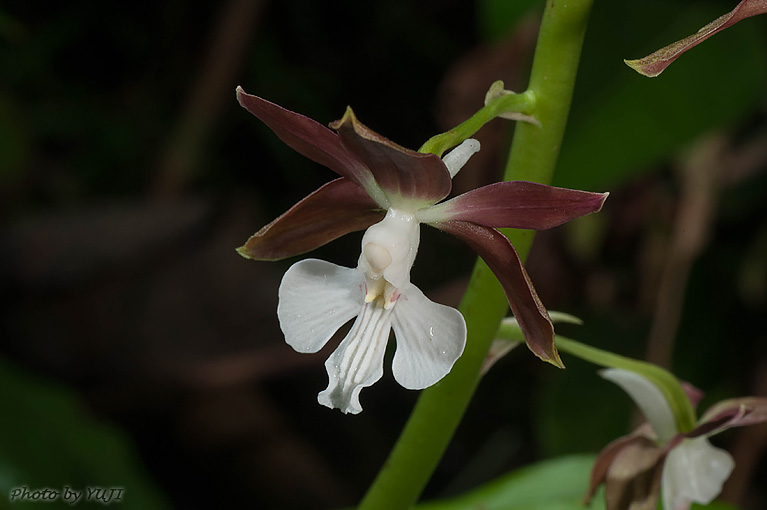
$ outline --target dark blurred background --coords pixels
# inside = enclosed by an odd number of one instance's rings
[[[491,82],[502,78],[511,89],[524,90],[543,1],[527,0],[340,2],[244,0],[221,2],[34,2],[9,0],[0,6],[0,403],[0,509],[13,487],[124,487],[126,508],[327,508],[355,505],[375,475],[418,397],[397,385],[389,374],[362,394],[363,414],[349,417],[316,404],[316,395],[327,383],[323,363],[333,345],[314,355],[300,355],[284,344],[275,315],[280,277],[294,260],[266,264],[244,260],[233,251],[250,235],[334,174],[294,153],[235,101],[236,85],[324,123],[340,118],[348,103],[368,126],[407,147],[418,148],[428,137],[454,126],[479,108]],[[527,266],[546,306],[583,317],[586,326],[560,328],[563,333],[590,344],[660,363],[707,392],[702,409],[722,398],[767,392],[767,86],[767,16],[745,20],[688,53],[656,80],[641,77],[622,64],[689,34],[734,6],[735,1],[596,1],[587,36],[568,132],[554,184],[612,193],[603,212],[538,236]],[[457,495],[517,466],[561,454],[596,451],[632,427],[632,405],[621,391],[598,378],[594,367],[565,356],[568,371],[557,371],[519,348],[490,371],[424,497]],[[412,279],[435,300],[456,306],[468,279],[474,255],[454,239],[425,227]],[[714,442],[731,450],[738,464],[722,498],[755,509],[767,508],[767,427],[729,431]],[[499,178],[513,125],[498,119],[478,133],[483,149],[455,179],[457,193]],[[317,250],[312,256],[354,267],[359,253],[359,233]]]

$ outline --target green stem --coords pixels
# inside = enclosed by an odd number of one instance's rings
[[[650,363],[630,358],[606,351],[557,335],[555,339],[557,347],[563,351],[590,362],[601,366],[632,371],[651,381],[665,396],[674,414],[679,431],[686,432],[693,430],[696,423],[696,417],[694,409],[681,384],[675,376],[661,367]]]
[[[437,384],[423,391],[395,447],[359,506],[359,510],[406,510],[415,504],[448,445],[469,403],[479,381],[479,371],[501,320],[508,310],[506,298],[498,281],[484,262],[478,260],[460,307],[468,327],[467,345],[464,353],[447,376]],[[517,124],[505,180],[518,179],[550,183],[563,136],[589,11],[593,0],[547,0],[535,53],[529,87],[536,100],[534,115],[541,126],[524,123]],[[533,239],[532,231],[513,231],[507,232],[521,258],[525,260]]]
[[[489,121],[503,114],[514,112],[529,115],[535,110],[535,97],[531,90],[523,93],[506,95],[492,100],[468,119],[449,131],[436,135],[425,142],[418,152],[432,153],[441,157],[446,150],[459,144],[473,135]]]
[[[670,372],[661,367],[648,362],[634,359],[597,348],[559,335],[555,335],[555,343],[559,350],[600,366],[631,371],[640,375],[652,382],[664,395],[675,417],[678,430],[685,432],[693,430],[696,424],[696,415],[691,402],[678,379]],[[494,338],[503,339],[516,344],[524,341],[524,336],[517,322],[512,319],[503,319]],[[555,312],[550,312],[553,320],[557,322],[556,317],[562,322],[581,323],[576,318]]]

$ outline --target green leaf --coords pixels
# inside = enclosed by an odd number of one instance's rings
[[[516,470],[463,495],[447,500],[440,500],[418,505],[416,510],[517,510],[584,510],[582,500],[586,492],[589,474],[595,458],[590,455],[578,455],[558,458],[544,461]],[[604,510],[603,497],[599,493],[590,506],[591,510]]]
[[[592,455],[572,455],[542,461],[508,473],[478,488],[454,498],[437,500],[417,505],[413,510],[587,510],[605,510],[603,490],[599,490],[590,505],[586,506],[583,502],[591,469],[596,457]],[[722,510],[738,510],[735,506],[715,501],[704,507],[694,503],[691,509]]]
[[[118,505],[122,509],[158,509],[169,508],[166,499],[143,470],[130,442],[123,432],[108,423],[100,422],[88,415],[73,392],[28,373],[0,358],[0,408],[4,411],[0,422],[0,497],[7,501],[12,489],[25,486],[30,490],[48,488],[59,491],[67,486],[83,493],[82,499],[76,504],[78,508],[104,508],[104,503],[85,501],[88,487],[123,488],[123,498]],[[57,509],[72,507],[60,499],[42,504],[38,502],[13,502],[12,507]]]
[[[715,501],[707,505],[701,505],[694,502],[690,510],[738,510],[739,507],[727,503]]]

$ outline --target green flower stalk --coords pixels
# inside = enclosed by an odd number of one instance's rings
[[[392,329],[398,340],[392,369],[396,380],[406,388],[424,390],[394,450],[359,507],[365,509],[406,510],[416,502],[448,444],[479,381],[481,368],[499,323],[510,305],[529,348],[544,361],[562,367],[554,342],[554,330],[548,314],[532,286],[523,265],[535,230],[554,227],[574,218],[600,210],[607,195],[550,187],[550,183],[563,137],[591,0],[549,0],[546,4],[528,90],[518,95],[505,90],[501,81],[493,84],[485,99],[486,106],[457,128],[428,140],[419,152],[408,150],[372,131],[356,119],[351,109],[329,128],[237,88],[239,103],[269,126],[280,139],[303,155],[335,171],[340,177],[315,191],[251,237],[237,252],[254,260],[275,260],[305,253],[350,232],[365,230],[357,269],[308,258],[293,265],[284,276],[279,293],[278,317],[287,342],[299,352],[317,352],[344,323],[357,317],[349,333],[325,364],[330,384],[318,397],[319,403],[349,413],[360,413],[359,391],[380,379],[386,342]],[[459,237],[480,255],[459,311],[431,302],[410,281],[410,272],[418,247],[422,222]],[[451,179],[480,145],[469,137],[495,116],[524,121],[517,127],[504,180],[444,201],[451,191]]]
[[[488,266],[480,259],[475,266],[468,288],[459,308],[466,320],[468,335],[466,349],[449,374],[438,384],[423,391],[398,441],[375,481],[358,507],[362,510],[406,510],[416,502],[448,445],[469,403],[479,381],[481,369],[500,322],[507,310],[503,289]],[[535,99],[534,110],[525,112],[533,117],[541,124],[520,123],[516,127],[504,180],[518,179],[542,183],[551,183],[563,137],[592,0],[548,0],[544,11],[528,89]],[[532,242],[533,232],[512,229],[505,232],[524,262]]]

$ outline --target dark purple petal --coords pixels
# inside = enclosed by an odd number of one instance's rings
[[[767,13],[767,0],[742,0],[732,11],[718,18],[702,28],[694,34],[661,49],[643,58],[635,60],[625,60],[626,64],[641,74],[650,77],[658,76],[667,67],[683,53],[721,31],[746,18],[760,14]]]
[[[340,178],[326,184],[300,201],[285,213],[257,232],[237,251],[245,257],[257,260],[277,260],[311,251],[347,233],[365,229],[382,219],[385,214],[371,197],[356,184],[345,178]]]
[[[467,221],[494,228],[512,228],[542,230],[558,226],[571,220],[600,210],[608,194],[587,192],[555,187],[524,181],[508,181],[496,183],[472,190],[450,200],[419,212],[419,220],[428,223],[435,221],[458,220]]]
[[[326,127],[307,117],[291,111],[258,97],[245,93],[241,87],[237,87],[237,98],[240,104],[263,122],[286,144],[304,156],[332,170],[362,187],[382,206],[388,205],[381,202],[383,195],[376,183],[372,173],[356,155],[348,151],[342,143],[338,135]]]
[[[539,299],[514,247],[504,235],[494,229],[464,221],[447,221],[434,224],[433,226],[456,236],[471,246],[487,264],[499,280],[504,290],[514,315],[517,320],[531,351],[543,360],[561,368],[565,368],[554,345],[554,329],[547,312]]]
[[[376,182],[383,190],[392,206],[396,207],[404,202],[417,202],[422,206],[431,205],[445,198],[450,192],[452,183],[448,170],[440,158],[433,154],[424,154],[404,148],[376,133],[357,120],[352,110],[348,108],[343,118],[329,125],[337,131],[346,149],[364,162],[373,174]]]
[[[691,438],[706,434],[717,433],[730,428],[755,424],[767,421],[767,397],[742,397],[719,402],[708,409],[701,419],[697,427],[686,435]]]

